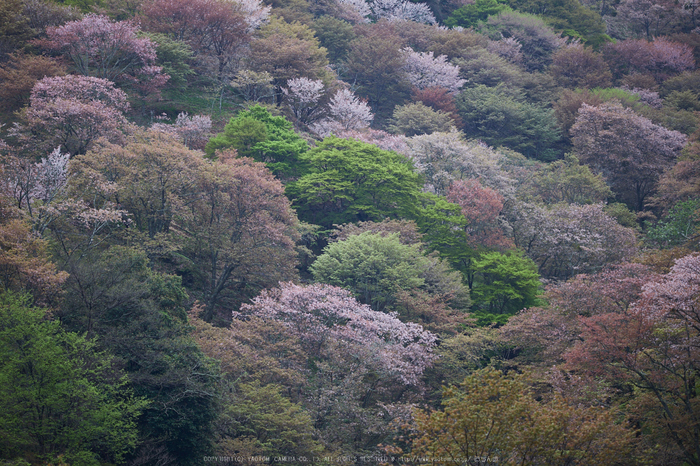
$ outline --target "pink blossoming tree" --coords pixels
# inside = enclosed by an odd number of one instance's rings
[[[113,83],[101,78],[73,75],[59,77],[45,78],[35,84],[30,97],[30,105],[22,113],[23,124],[16,125],[11,133],[26,150],[48,152],[59,146],[72,155],[85,153],[95,140],[101,137],[114,141],[119,140],[131,128],[123,114],[129,107],[126,94],[122,91],[115,88]]]
[[[75,71],[83,76],[91,76],[115,82],[131,82],[146,93],[157,91],[167,82],[169,76],[162,73],[162,67],[155,66],[156,54],[156,44],[149,39],[138,35],[139,27],[130,21],[112,22],[108,17],[89,13],[82,20],[69,22],[62,26],[47,28],[47,38],[36,43],[49,50],[63,53],[72,61]]]

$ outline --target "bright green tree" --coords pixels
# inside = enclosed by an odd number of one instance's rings
[[[464,5],[453,12],[445,22],[446,26],[451,27],[460,26],[466,28],[475,27],[478,23],[486,20],[489,16],[498,14],[503,11],[509,11],[510,7],[496,0],[477,0],[473,3]]]
[[[655,227],[648,229],[647,236],[648,240],[663,248],[666,248],[675,246],[688,245],[695,240],[700,232],[700,199],[694,199],[676,203]]]
[[[606,29],[605,23],[599,13],[585,6],[578,0],[508,0],[508,4],[514,9],[519,11],[538,15],[549,25],[558,32],[562,32],[566,36],[584,39],[587,44],[597,47],[611,40],[605,33]]]
[[[402,217],[412,217],[416,200],[420,193],[422,183],[410,160],[397,153],[380,149],[374,145],[354,140],[329,137],[300,157],[310,168],[310,172],[287,186],[286,193],[292,200],[300,219],[329,228],[334,224]]]
[[[484,253],[474,261],[474,268],[476,279],[472,290],[475,312],[479,320],[478,324],[488,324],[492,322],[504,323],[508,316],[522,309],[536,304],[541,285],[536,264],[521,253],[513,251],[503,254],[496,251]]]
[[[28,297],[6,292],[0,294],[0,458],[51,461],[60,455],[72,465],[95,465],[119,462],[136,447],[138,430],[136,420],[148,403],[134,396],[123,373],[116,368],[111,356],[98,350],[94,342],[81,335],[65,331],[58,320],[49,320],[45,310],[28,307]]]
[[[420,102],[395,107],[390,131],[397,134],[403,134],[410,137],[411,136],[423,134],[431,134],[435,132],[449,132],[454,125],[454,121],[449,114],[440,110],[434,110]]]
[[[292,124],[283,117],[279,116],[273,116],[264,107],[256,105],[232,118],[225,127],[223,132],[215,136],[207,143],[205,151],[210,157],[215,155],[215,151],[230,148],[237,149],[239,155],[253,158],[258,161],[265,162],[274,174],[281,178],[293,178],[303,174],[303,164],[300,160],[300,156],[308,150],[308,144],[298,135],[294,132]]]
[[[416,220],[425,241],[431,250],[438,251],[443,258],[449,261],[451,265],[462,273],[467,284],[471,289],[474,277],[472,264],[474,258],[478,253],[475,249],[469,246],[466,234],[467,220],[464,216],[459,205],[448,202],[444,197],[429,193],[421,193],[418,202],[418,212],[416,216]]]
[[[385,236],[380,233],[365,232],[327,246],[324,252],[311,267],[311,271],[317,281],[346,288],[352,291],[361,302],[371,305],[375,310],[382,310],[395,302],[397,294],[400,290],[412,290],[417,289],[438,294],[458,294],[466,297],[468,293],[462,285],[460,275],[446,267],[440,268],[440,260],[433,257],[426,257],[420,249],[420,244],[409,245],[401,243],[397,234]]]

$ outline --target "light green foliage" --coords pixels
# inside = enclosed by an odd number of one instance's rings
[[[287,186],[286,193],[293,203],[301,220],[330,228],[335,224],[400,217],[410,218],[422,185],[420,178],[415,172],[412,164],[405,156],[389,151],[382,150],[373,145],[351,139],[329,137],[301,156],[301,160],[310,167],[309,173]]]
[[[464,465],[463,457],[498,459],[498,463],[526,465],[545,464],[555,466],[613,464],[619,457],[627,457],[632,451],[633,433],[617,422],[616,411],[599,407],[573,406],[556,393],[548,400],[536,401],[525,375],[506,375],[490,367],[473,373],[457,386],[450,386],[444,390],[442,409],[430,413],[419,410],[414,411],[411,454],[431,458],[446,458],[440,463],[446,466]]]
[[[352,25],[345,21],[333,17],[328,14],[316,19],[311,26],[322,47],[326,49],[331,63],[337,63],[345,59],[350,48],[350,42],[355,39],[355,35]]]
[[[624,203],[610,203],[605,206],[603,210],[606,214],[615,219],[622,226],[630,228],[638,228],[637,218],[636,214],[629,209]]]
[[[583,39],[590,45],[596,47],[611,40],[606,34],[606,26],[600,14],[584,6],[577,0],[509,0],[508,4],[516,10],[541,16],[548,25],[561,32],[566,36]]]
[[[537,299],[541,286],[536,264],[519,252],[511,251],[505,254],[498,252],[486,252],[474,260],[474,268],[476,276],[475,283],[472,289],[475,313],[478,318],[478,324],[487,325],[493,322],[504,323],[508,316],[524,308],[537,304]]]
[[[19,457],[49,461],[61,454],[72,465],[95,465],[120,462],[137,445],[137,432],[136,419],[147,404],[143,399],[134,397],[123,374],[114,367],[111,356],[96,349],[95,343],[75,333],[66,332],[57,320],[49,320],[44,310],[28,307],[26,298],[6,292],[0,295],[0,458],[10,459]]]
[[[232,118],[225,127],[224,132],[210,139],[206,146],[206,152],[210,157],[214,156],[216,151],[228,148],[234,148],[240,157],[251,157],[257,152],[254,148],[258,143],[263,142],[267,139],[266,125],[262,122],[250,116],[245,116],[240,114],[236,117]]]
[[[448,132],[454,127],[454,120],[446,113],[442,111],[436,111],[420,102],[397,106],[394,110],[390,131],[397,134],[403,134],[409,137],[422,134],[431,134],[435,132]]]
[[[464,131],[468,137],[480,139],[492,146],[505,146],[522,153],[528,157],[543,160],[552,160],[558,155],[554,145],[561,139],[553,110],[534,105],[526,101],[520,92],[508,89],[500,85],[494,88],[479,85],[464,90],[456,97],[456,105],[465,124]]]
[[[342,241],[332,243],[325,248],[324,252],[310,268],[316,281],[350,289],[361,302],[369,304],[376,310],[383,310],[395,302],[399,291],[420,290],[430,295],[452,299],[455,305],[468,305],[469,301],[468,291],[461,282],[461,276],[435,255],[424,255],[421,249],[422,244],[402,244],[398,234],[372,233],[368,231],[357,235],[353,235]]]
[[[587,165],[581,165],[577,157],[572,154],[567,154],[564,160],[555,161],[539,170],[535,175],[527,187],[528,194],[534,198],[547,204],[555,204],[560,202],[580,204],[587,204],[602,202],[614,195],[601,175],[594,175]]]
[[[366,232],[359,235],[354,235],[343,241],[333,243],[326,247],[323,253],[310,268],[316,281],[350,289],[361,302],[369,304],[376,310],[382,310],[395,300],[395,294],[400,290],[406,290],[423,287],[426,280],[420,275],[428,266],[429,261],[421,252],[418,245],[405,245],[400,242],[398,235],[385,236]]]
[[[257,456],[279,457],[286,456],[298,457],[303,456],[308,458],[321,456],[324,446],[314,438],[316,434],[311,417],[300,405],[291,401],[281,394],[283,387],[275,384],[261,385],[259,381],[238,384],[225,399],[225,406],[218,421],[219,428],[218,434],[222,437],[217,446],[218,454],[224,456],[242,455],[246,457]]]
[[[298,135],[293,130],[293,125],[282,116],[273,116],[262,106],[256,105],[248,110],[240,112],[237,116],[232,118],[221,133],[215,136],[207,143],[205,151],[210,157],[215,155],[215,151],[227,148],[233,148],[237,150],[239,155],[253,158],[258,161],[265,162],[275,175],[282,178],[293,178],[303,173],[303,164],[299,158],[308,148],[308,144]]]
[[[619,101],[624,107],[634,107],[639,101],[641,97],[624,89],[616,88],[596,88],[589,91],[595,96],[602,100],[604,102],[615,100]]]
[[[187,62],[193,57],[193,52],[189,45],[184,42],[169,38],[167,35],[158,33],[149,33],[145,35],[155,43],[157,56],[156,65],[163,67],[163,73],[171,76],[166,85],[173,88],[185,86],[188,76],[195,74]]]
[[[473,3],[464,5],[453,12],[450,17],[445,20],[445,25],[451,27],[460,26],[466,28],[475,27],[479,22],[483,22],[490,16],[495,15],[503,11],[511,11],[510,7],[496,0],[477,0]]]
[[[501,83],[516,88],[521,87],[524,77],[527,73],[518,66],[497,54],[490,52],[483,48],[473,47],[463,52],[461,57],[455,59],[453,63],[460,67],[460,76],[468,81],[468,86],[472,87],[479,84],[494,87]]]
[[[676,203],[657,225],[647,231],[647,239],[652,243],[662,248],[665,248],[684,245],[697,238],[700,226],[700,199],[693,199]]]

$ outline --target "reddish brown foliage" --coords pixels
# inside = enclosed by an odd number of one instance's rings
[[[700,292],[700,256],[690,255],[678,260],[669,274],[660,279],[650,280],[643,288],[642,298],[626,309],[615,309],[580,318],[582,341],[565,355],[569,368],[602,378],[615,386],[634,385],[637,396],[634,404],[644,409],[640,422],[666,447],[675,446],[676,461],[698,464],[698,451],[700,447],[700,432],[698,418],[700,407],[696,392],[700,358],[700,308],[697,303]]]
[[[0,109],[9,112],[15,111],[26,105],[29,101],[30,93],[37,81],[45,77],[61,76],[65,74],[65,68],[54,59],[42,56],[38,56],[18,54],[12,54],[7,62],[0,66]]]
[[[473,246],[483,246],[493,248],[507,248],[512,247],[512,243],[504,234],[500,226],[498,218],[503,208],[505,198],[496,191],[488,187],[482,186],[479,180],[473,179],[459,180],[452,183],[447,194],[447,199],[451,202],[458,204],[462,209],[462,214],[468,219],[467,232],[468,243]]]
[[[29,224],[22,220],[20,212],[9,206],[9,202],[5,197],[0,197],[0,289],[5,290],[10,290],[18,292],[30,292],[38,305],[51,305],[58,296],[61,286],[68,276],[67,272],[59,272],[54,264],[50,260],[47,243],[32,231]]]
[[[463,123],[454,102],[454,96],[448,89],[440,87],[429,87],[425,89],[420,89],[414,88],[413,91],[412,97],[415,102],[420,102],[436,111],[442,111],[450,115],[454,122],[456,127],[462,127]]]
[[[598,87],[605,88],[610,86],[612,75],[608,66],[600,55],[592,50],[579,45],[562,48],[552,55],[553,62],[550,68],[550,72],[560,86],[571,88],[593,88]]]
[[[167,34],[190,45],[197,55],[212,56],[218,60],[217,76],[221,76],[231,62],[241,57],[237,56],[239,48],[248,42],[250,38],[248,31],[249,26],[239,4],[234,1],[200,0],[148,0],[143,6],[146,27],[150,30]]]

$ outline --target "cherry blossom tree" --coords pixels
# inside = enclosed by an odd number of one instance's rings
[[[675,42],[665,38],[657,38],[652,41],[648,41],[643,39],[618,41],[607,45],[603,52],[614,73],[619,77],[625,74],[639,73],[644,74],[651,74],[659,82],[669,77],[695,68],[695,60],[693,56],[692,48],[688,45]]]
[[[149,90],[155,90],[165,85],[169,76],[162,73],[162,67],[155,66],[156,54],[156,44],[146,37],[139,37],[139,27],[130,21],[112,22],[108,17],[89,13],[82,20],[69,22],[61,26],[47,28],[47,39],[36,42],[46,49],[63,53],[69,57],[78,73],[85,76],[91,76],[117,82],[134,82]]]
[[[502,34],[500,40],[489,41],[486,48],[490,52],[498,55],[513,63],[517,64],[523,62],[522,45],[515,37],[503,37]]]
[[[658,179],[665,169],[670,168],[686,142],[686,136],[676,131],[672,131],[657,125],[618,103],[608,103],[595,107],[583,103],[580,109],[576,121],[571,130],[575,150],[583,163],[589,164],[594,171],[601,173],[611,186],[612,190],[632,207],[639,211],[644,210],[646,197],[654,191]]]
[[[329,111],[333,118],[346,130],[358,130],[369,126],[374,117],[366,101],[359,99],[350,91],[346,89],[341,89],[335,94],[330,103]]]
[[[409,47],[402,50],[405,57],[405,64],[404,68],[412,86],[420,90],[426,89],[432,87],[440,87],[448,89],[452,93],[456,93],[467,81],[459,77],[460,70],[458,66],[450,64],[444,54],[434,58],[433,52],[416,52]]]
[[[289,330],[302,338],[302,344],[311,356],[321,355],[325,345],[343,343],[366,354],[374,353],[374,357],[369,357],[369,362],[377,364],[376,368],[389,377],[408,385],[420,385],[420,376],[434,359],[432,352],[436,337],[417,324],[403,323],[392,314],[374,311],[367,305],[359,304],[347,290],[328,285],[312,285],[305,287],[283,282],[280,288],[264,292],[253,300],[252,304],[244,304],[240,311],[283,323]]]
[[[362,22],[369,22],[370,20],[387,19],[391,21],[414,21],[420,23],[434,24],[437,22],[435,17],[427,4],[423,3],[415,3],[410,1],[404,0],[337,0],[344,11],[342,15],[349,19]]]
[[[434,24],[437,22],[428,5],[424,3],[416,3],[406,0],[370,0],[368,3],[369,7],[372,12],[372,16],[376,19],[385,18],[389,20],[393,20],[414,21],[420,23]]]
[[[603,204],[581,205],[558,204],[548,209],[534,204],[516,203],[510,207],[506,217],[513,230],[513,236],[516,246],[521,248],[537,263],[541,275],[548,278],[568,278],[579,273],[589,273],[597,270],[606,264],[631,258],[636,252],[636,240],[634,230],[620,225],[603,211]]]
[[[428,135],[421,135],[406,139],[409,147],[408,154],[413,160],[417,171],[422,174],[425,180],[424,190],[440,195],[447,195],[450,185],[456,180],[474,178],[478,178],[484,186],[494,189],[506,198],[512,197],[514,193],[514,182],[501,168],[500,164],[505,156],[485,145],[474,141],[466,141],[458,131],[453,131],[448,133],[435,133]]]
[[[365,0],[337,0],[341,11],[339,15],[342,19],[346,19],[353,22],[364,22],[366,23],[370,21],[369,17],[372,13],[372,11]]]
[[[281,283],[278,288],[265,291],[250,303],[243,305],[234,322],[261,319],[267,324],[280,329],[273,337],[278,342],[280,336],[298,341],[303,351],[301,360],[295,360],[289,352],[285,357],[290,367],[298,369],[303,375],[303,385],[299,391],[325,444],[342,444],[343,450],[353,454],[372,451],[387,434],[389,424],[398,412],[408,411],[411,401],[418,401],[422,395],[421,374],[437,359],[433,351],[437,337],[417,324],[401,322],[396,315],[374,311],[368,306],[358,303],[347,290],[327,285],[299,286],[291,283]]]
[[[175,122],[171,125],[160,123],[152,124],[152,129],[176,136],[181,140],[184,145],[191,149],[196,149],[203,150],[206,143],[211,136],[211,128],[212,124],[210,116],[200,115],[189,116],[187,112],[179,113]]]
[[[251,32],[266,24],[269,19],[270,13],[272,7],[264,4],[261,0],[225,0],[231,3],[244,14],[245,21],[248,26],[248,31]]]
[[[25,209],[29,217],[35,222],[40,233],[44,227],[40,227],[45,210],[62,192],[67,184],[68,176],[68,162],[70,154],[62,153],[59,146],[51,152],[46,158],[42,158],[40,162],[34,163],[25,158],[10,156],[6,158],[3,172],[2,189],[4,193],[14,200],[18,208]]]
[[[610,26],[613,34],[618,37],[624,37],[630,35],[648,40],[667,33],[680,22],[683,12],[682,4],[667,0],[622,0],[616,10],[616,15]]]
[[[312,130],[323,137],[333,134],[341,136],[337,133],[345,131],[356,131],[368,128],[374,117],[367,102],[356,97],[353,92],[347,89],[339,89],[331,99],[328,111],[331,117],[323,120],[312,126]]]
[[[35,84],[30,97],[30,105],[22,113],[23,124],[17,125],[13,128],[13,134],[26,149],[32,151],[42,150],[47,152],[59,146],[72,155],[85,153],[95,140],[101,137],[114,141],[119,140],[130,127],[123,114],[129,107],[126,94],[105,79],[75,75],[59,77],[45,78]]]
[[[303,124],[308,124],[320,118],[322,109],[320,101],[323,96],[324,85],[322,81],[303,77],[287,80],[287,88],[283,88],[282,91],[286,96],[287,103],[291,109],[296,120]]]

